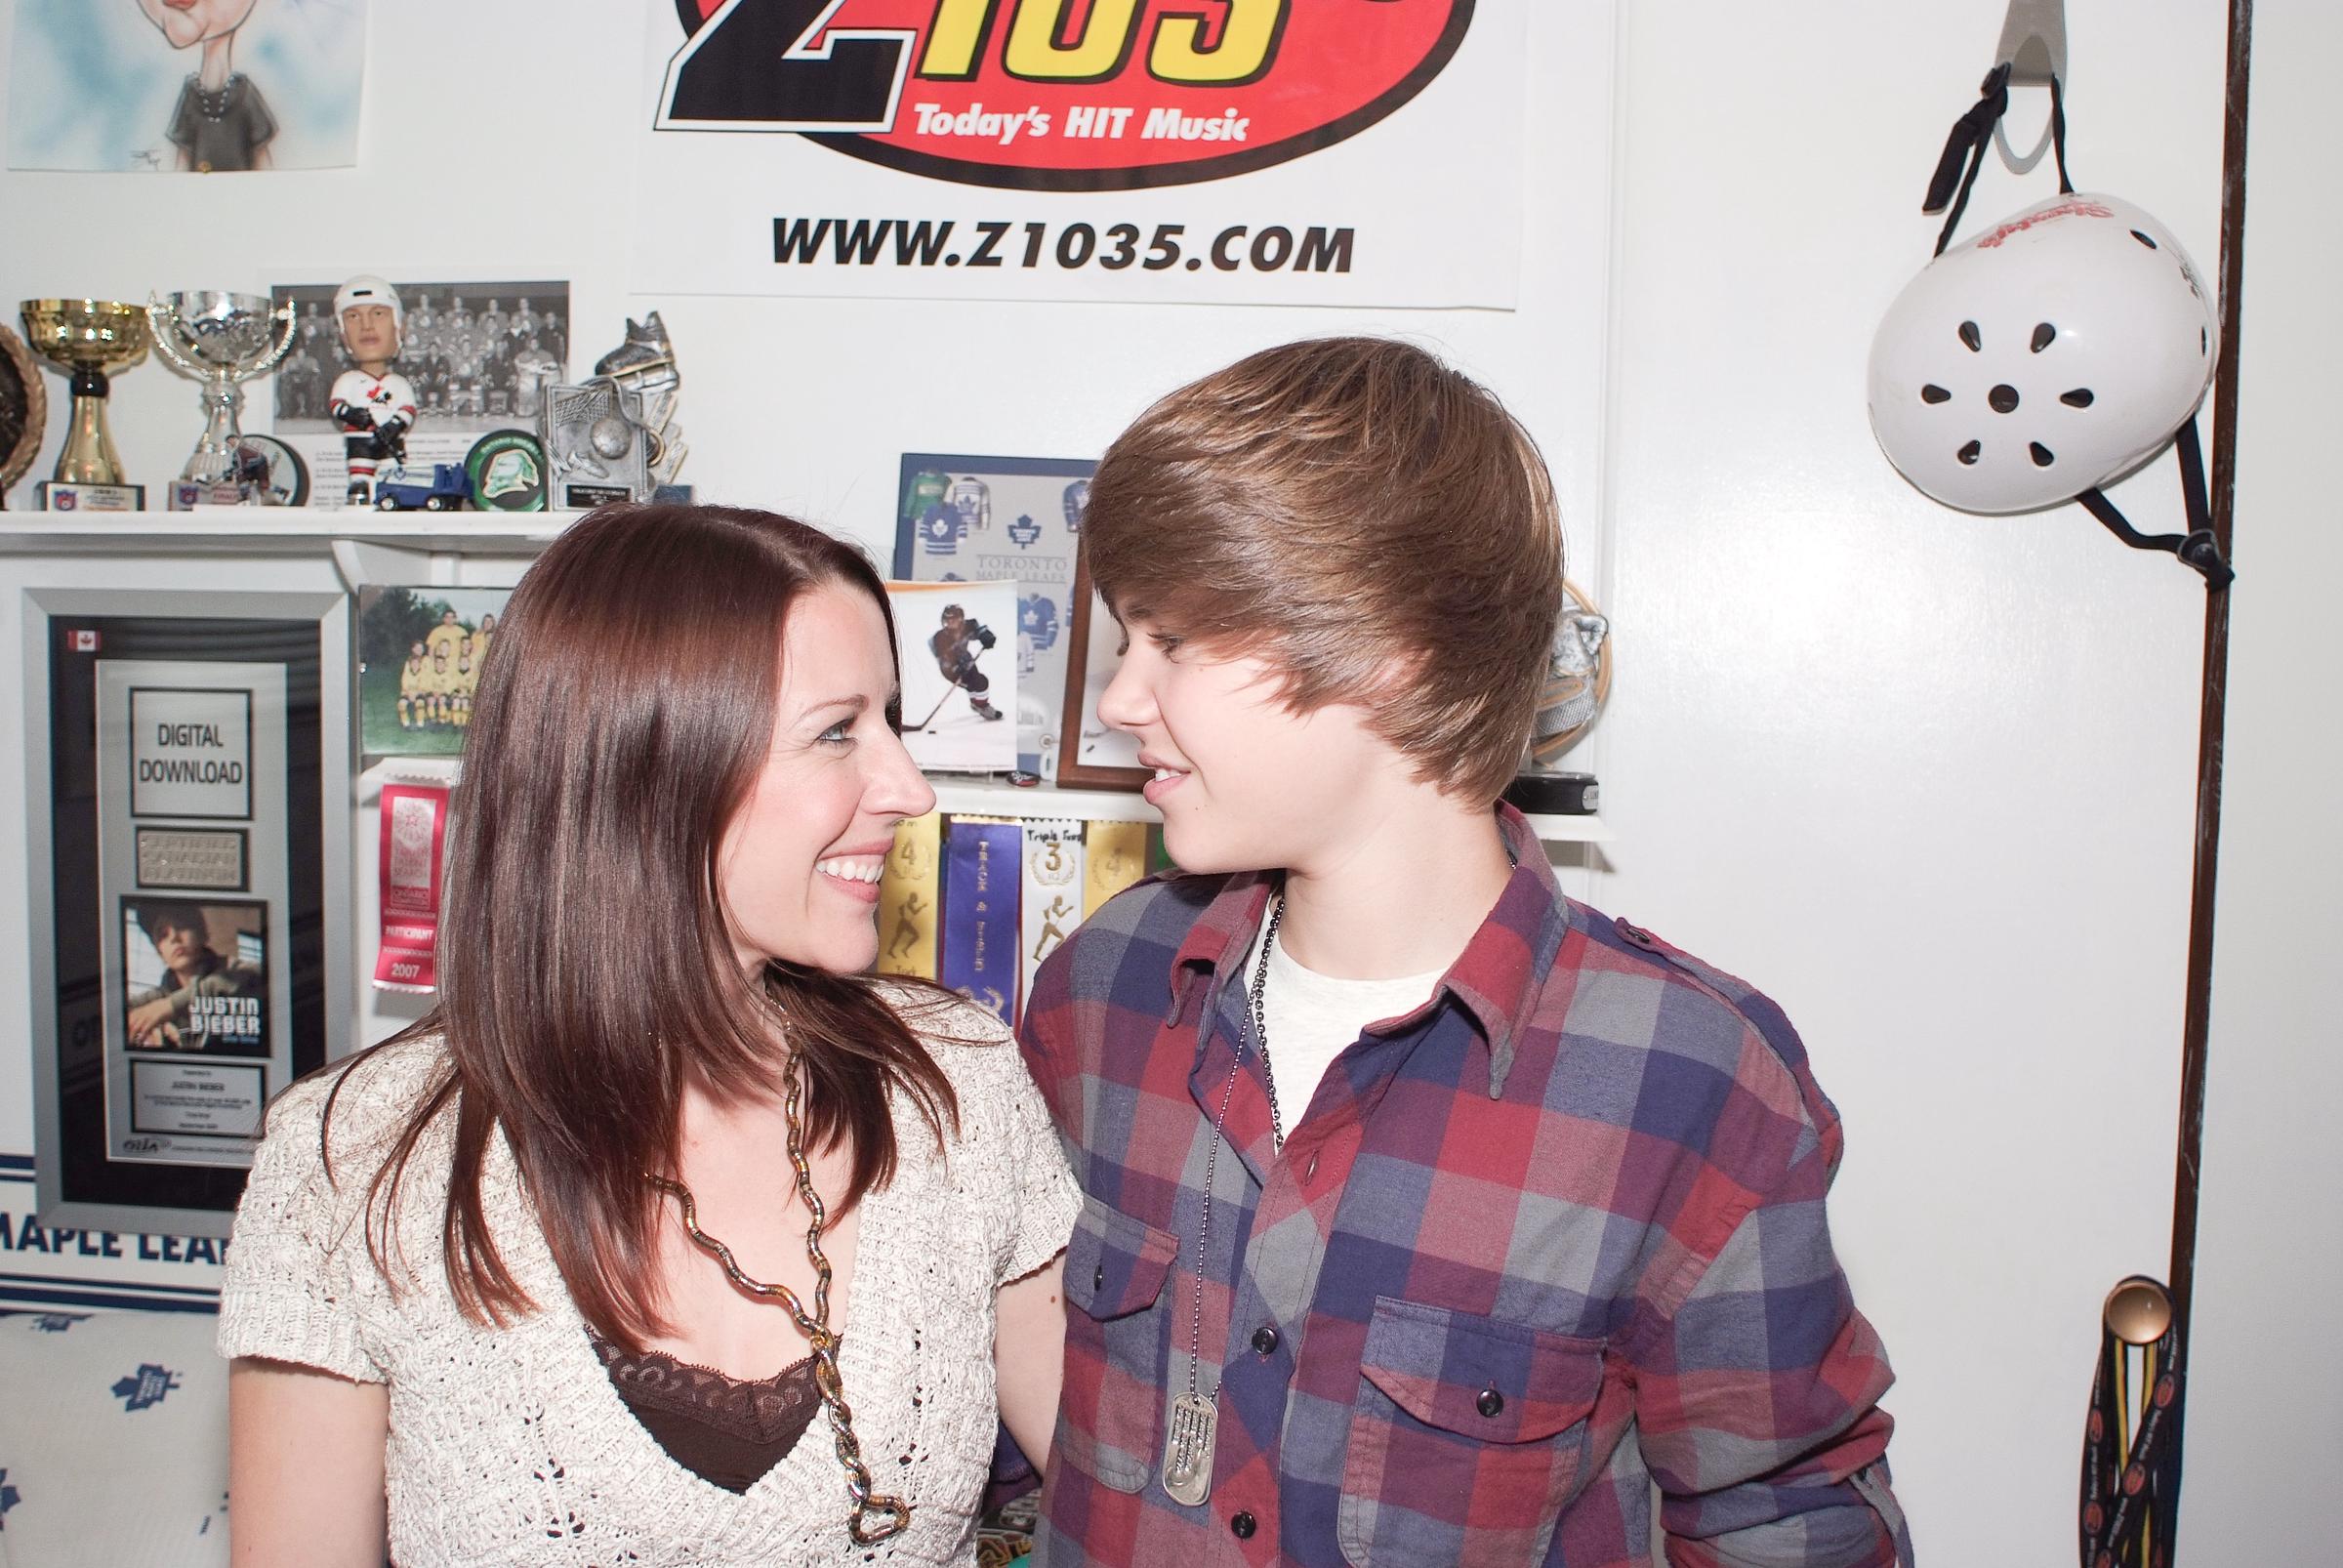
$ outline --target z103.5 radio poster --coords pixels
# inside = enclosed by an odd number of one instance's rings
[[[652,0],[645,55],[634,286],[643,292],[1508,308],[1516,302],[1524,186],[1525,0]],[[1547,84],[1583,146],[1589,247],[1600,250],[1610,62],[1606,6],[1586,4],[1585,80]]]

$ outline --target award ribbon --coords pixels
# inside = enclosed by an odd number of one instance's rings
[[[1028,996],[1041,962],[1074,930],[1081,920],[1084,850],[1081,823],[1064,819],[1032,819],[1025,826],[1022,902],[1021,981]]]
[[[1018,900],[1022,831],[1015,822],[956,816],[947,834],[940,982],[985,1008],[1006,1023],[1015,1022],[1020,970],[1016,955],[1019,946]]]
[[[1087,824],[1085,876],[1084,918],[1088,918],[1112,896],[1137,881],[1146,873],[1148,826],[1142,822],[1092,821]]]
[[[2183,1372],[2171,1300],[2163,1286],[2144,1276],[2131,1276],[2115,1287],[2103,1308],[2103,1335],[2082,1456],[2079,1517],[2079,1563],[2085,1568],[2159,1568],[2169,1560],[2179,1491],[2178,1418]],[[2142,1354],[2136,1378],[2131,1363],[2135,1348]]]
[[[436,989],[435,953],[443,870],[443,849],[450,791],[445,785],[385,783],[380,796],[381,826],[379,867],[380,945],[372,983],[381,990],[429,994]]]
[[[875,966],[878,972],[936,978],[938,910],[942,816],[932,813],[899,823],[883,873],[879,921],[880,952]]]

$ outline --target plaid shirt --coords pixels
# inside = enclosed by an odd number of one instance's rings
[[[1278,1155],[1256,1052],[1240,1063],[1213,1174],[1210,1228],[1199,1248],[1212,1125],[1249,1027],[1242,963],[1266,913],[1271,875],[1153,879],[1112,900],[1042,966],[1020,1039],[1086,1193],[1064,1266],[1069,1315],[1062,1409],[1043,1498],[1037,1560],[1050,1568],[1208,1563],[1650,1565],[1652,1481],[1676,1568],[1911,1562],[1883,1457],[1892,1423],[1875,1403],[1892,1379],[1877,1337],[1854,1307],[1829,1240],[1823,1204],[1841,1150],[1840,1125],[1781,1011],[1747,986],[1563,896],[1527,823],[1499,808],[1516,869],[1497,905],[1423,1008],[1371,1028],[1335,1061]],[[1158,1482],[1171,1394],[1186,1391],[1197,1348],[1196,1385],[1219,1413],[1212,1494],[1200,1506],[1176,1505]]]

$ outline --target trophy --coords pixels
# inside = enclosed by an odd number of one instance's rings
[[[648,455],[653,433],[644,426],[640,395],[612,376],[596,376],[582,384],[548,387],[542,418],[543,446],[553,481],[553,507],[562,510],[587,510],[606,503],[650,500],[653,486]]]
[[[1531,814],[1588,815],[1599,808],[1598,783],[1592,774],[1562,769],[1553,765],[1589,728],[1608,697],[1612,671],[1610,623],[1576,585],[1565,579],[1561,585],[1562,601],[1538,697],[1531,741],[1523,769],[1504,793],[1504,800]]]
[[[678,475],[687,451],[681,427],[674,421],[679,401],[679,374],[672,343],[658,311],[652,310],[639,324],[628,317],[623,344],[596,361],[594,380],[608,380],[633,392],[639,401],[638,421],[644,436],[648,490],[636,499],[649,499],[662,490],[678,491],[672,498],[689,501],[688,487],[678,486]]]
[[[0,510],[5,508],[6,493],[32,466],[42,436],[46,411],[46,394],[38,367],[21,339],[4,326],[0,326]]]
[[[107,373],[136,363],[147,349],[147,317],[143,308],[116,301],[38,299],[21,301],[21,309],[30,348],[69,372],[72,402],[69,433],[56,467],[54,479],[38,486],[43,509],[133,511],[144,506],[144,487],[124,482],[121,463],[106,424]]]
[[[145,309],[156,350],[178,372],[205,383],[201,400],[209,418],[205,430],[171,492],[174,509],[204,502],[235,504],[263,501],[265,493],[246,481],[238,416],[244,401],[240,383],[272,370],[291,351],[297,332],[294,305],[289,301],[272,309],[267,297],[204,290],[180,292],[149,302]]]

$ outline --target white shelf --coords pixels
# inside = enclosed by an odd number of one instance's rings
[[[1161,822],[1161,813],[1136,793],[1106,790],[1061,789],[1051,785],[1016,786],[990,778],[929,774],[927,778],[937,797],[937,809],[946,815],[1019,818],[1064,818],[1085,821]],[[461,770],[457,760],[449,758],[389,758],[376,761],[358,779],[361,799],[374,795],[387,778],[455,784]],[[1541,841],[1552,843],[1606,843],[1613,838],[1598,816],[1534,815],[1527,819]]]
[[[21,552],[162,549],[201,554],[308,552],[341,539],[431,552],[534,553],[584,514],[577,512],[503,513],[383,512],[360,508],[201,507],[187,511],[147,510],[126,513],[0,511],[0,550]]]
[[[1049,785],[1018,786],[988,778],[930,774],[927,778],[937,797],[937,808],[946,814],[1036,818],[1058,817],[1089,820],[1161,822],[1161,813],[1136,793],[1106,790],[1064,789]],[[1526,818],[1541,840],[1549,843],[1608,843],[1613,837],[1598,815],[1538,814]]]

